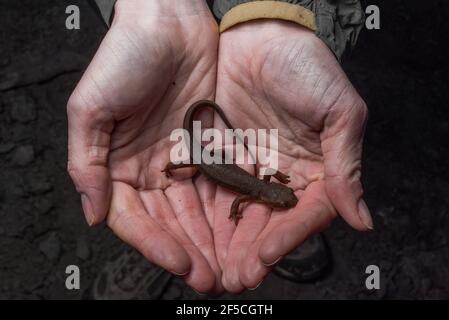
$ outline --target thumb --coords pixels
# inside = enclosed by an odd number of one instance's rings
[[[374,229],[372,219],[366,204],[362,197],[363,193],[362,185],[360,181],[361,175],[361,162],[363,138],[368,112],[365,104],[352,87],[351,89],[342,94],[325,119],[325,124],[321,139],[324,157],[325,185],[326,191],[331,201],[337,210],[347,223],[358,230]],[[342,101],[350,102],[345,104]]]
[[[94,106],[88,106],[75,92],[70,99],[67,106],[68,124],[68,172],[74,182],[76,189],[81,195],[81,201],[86,220],[90,226],[102,222],[105,218],[109,209],[111,193],[111,181],[107,164],[110,140],[110,135],[113,129],[114,121],[111,113],[102,108]]]

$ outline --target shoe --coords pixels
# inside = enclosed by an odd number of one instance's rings
[[[275,274],[282,278],[296,282],[312,282],[322,277],[330,269],[331,261],[330,252],[322,234],[316,234],[307,240],[288,255],[282,259],[274,269]]]
[[[172,277],[172,275],[159,267],[149,262],[139,253],[135,250],[127,246],[122,245],[117,252],[108,261],[93,284],[92,294],[95,300],[120,300],[143,299],[154,300],[159,299],[167,287]]]

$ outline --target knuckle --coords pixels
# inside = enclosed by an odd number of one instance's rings
[[[86,99],[78,92],[74,92],[69,99],[67,105],[67,114],[69,118],[72,116],[78,117],[89,120],[96,119],[101,111],[100,107],[94,103],[87,103]]]
[[[353,109],[355,117],[357,120],[363,123],[366,122],[366,121],[368,117],[368,109],[367,105],[363,99],[359,97],[355,103],[354,102],[354,107]]]
[[[364,102],[366,101],[361,100],[359,110],[360,108],[361,117],[366,121],[369,115],[369,111],[366,103]]]
[[[96,189],[98,185],[98,179],[92,170],[89,169],[89,167],[82,167],[69,160],[67,164],[67,171],[72,180],[75,185],[77,192],[86,192],[92,189]]]
[[[69,115],[75,113],[80,107],[82,104],[80,101],[79,96],[75,91],[70,97],[67,103],[67,107],[66,107],[68,116]]]
[[[78,186],[80,181],[79,176],[80,176],[80,172],[79,168],[74,165],[72,161],[69,160],[67,163],[67,172],[70,177],[74,183],[78,191]]]

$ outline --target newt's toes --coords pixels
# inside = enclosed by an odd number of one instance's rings
[[[165,169],[160,172],[164,172],[166,177],[168,178],[172,177],[172,175],[170,171]]]

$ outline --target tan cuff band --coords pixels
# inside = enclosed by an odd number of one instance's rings
[[[294,22],[314,31],[317,30],[314,13],[311,11],[299,5],[277,1],[264,1],[253,1],[235,6],[224,15],[221,21],[219,31],[221,33],[235,25],[252,20],[259,19],[279,19]]]

